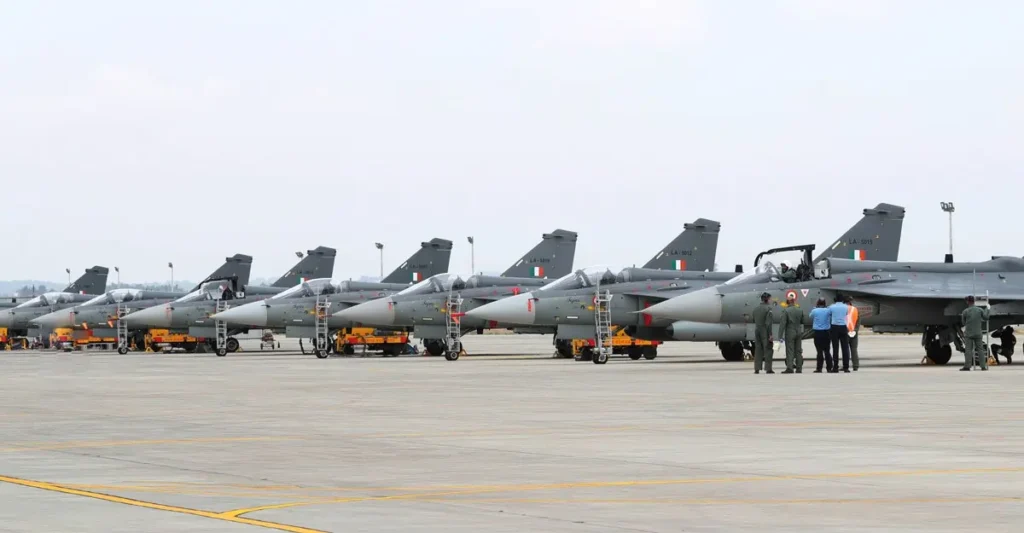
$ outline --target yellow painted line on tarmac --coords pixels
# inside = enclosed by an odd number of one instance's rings
[[[135,440],[83,441],[76,441],[41,443],[6,443],[8,447],[0,448],[0,452],[46,451],[85,448],[93,448],[174,444],[193,444],[255,442],[300,440],[296,437],[213,437],[209,438],[169,439]]]
[[[392,501],[413,500],[436,501],[440,499],[451,500],[450,496],[460,496],[493,493],[509,493],[554,490],[683,485],[698,484],[740,483],[797,480],[821,480],[878,477],[899,477],[937,475],[962,475],[1024,472],[1024,467],[1008,467],[1002,468],[944,469],[892,471],[871,471],[817,474],[771,475],[716,478],[686,478],[682,479],[575,482],[536,484],[435,487],[433,490],[449,489],[444,492],[418,492],[385,496],[348,497],[340,498],[322,498],[237,509],[225,513],[236,517],[255,512],[304,506],[338,503],[351,503],[367,501]],[[420,488],[410,487],[403,490],[432,490],[428,487]],[[381,491],[394,489],[382,488],[369,490]]]
[[[471,498],[454,500],[439,498],[420,498],[415,501],[432,502],[497,503],[548,504],[665,504],[698,506],[733,505],[809,505],[832,504],[869,504],[874,505],[897,504],[973,503],[1021,503],[1024,497],[986,497],[974,498],[948,497],[882,498],[850,499],[680,499],[664,498],[642,499],[605,499],[507,498]]]
[[[161,504],[95,492],[76,489],[55,484],[6,476],[0,476],[0,482],[27,487],[90,498],[115,503],[150,509],[184,514],[218,520],[261,527],[294,533],[325,533],[319,530],[254,519],[244,518],[225,513],[219,513],[208,511]]]

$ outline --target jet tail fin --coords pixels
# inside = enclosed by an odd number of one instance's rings
[[[253,257],[242,254],[236,254],[225,259],[225,263],[213,272],[193,288],[189,292],[199,289],[204,283],[214,280],[233,280],[238,287],[248,285]]]
[[[105,267],[99,266],[95,266],[85,270],[85,273],[64,289],[63,292],[84,294],[91,295],[100,295],[106,292],[107,279],[109,270]]]
[[[557,229],[551,233],[543,234],[542,240],[500,276],[505,277],[532,278],[531,277],[557,279],[571,272],[573,267],[577,239],[578,233],[561,229]]]
[[[662,250],[642,267],[646,269],[673,270],[710,271],[714,270],[720,226],[719,222],[703,218],[699,218],[692,223],[684,224],[684,230]]]
[[[304,280],[332,277],[337,249],[321,246],[313,250],[308,250],[306,255],[295,265],[291,268],[281,277],[271,285],[272,287],[287,288],[294,286]]]
[[[819,255],[814,261],[816,263],[826,258],[850,258],[859,260],[898,261],[905,208],[891,204],[881,203],[871,209],[864,209],[863,218]]]
[[[413,283],[441,273],[448,272],[451,252],[453,244],[450,240],[435,238],[430,241],[421,243],[421,248],[381,281],[385,283]]]

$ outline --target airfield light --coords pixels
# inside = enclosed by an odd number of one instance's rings
[[[380,276],[381,280],[385,279],[383,278],[383,254],[384,244],[376,241],[375,246],[380,252]]]
[[[302,253],[304,252],[299,251],[295,252],[295,254],[299,259],[303,258],[304,254]]]
[[[71,272],[70,268],[67,268],[65,269],[68,276],[68,285],[70,288],[71,284]]]
[[[941,210],[949,214],[949,253],[951,257],[953,254],[953,214],[955,210],[954,204],[951,202],[940,202]]]
[[[467,239],[471,247],[471,275],[475,273],[475,241],[473,236],[468,236]]]
[[[117,282],[118,288],[121,288],[120,271],[118,266],[115,266],[114,268],[117,275]]]
[[[170,288],[169,290],[173,291],[174,287],[174,267],[172,262],[168,262],[168,266],[170,270]]]

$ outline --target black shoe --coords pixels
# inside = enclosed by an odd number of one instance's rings
[[[959,370],[962,371],[971,371],[971,368],[967,367],[963,367]]]
[[[824,372],[820,369],[817,369],[812,372],[814,373],[820,373]]]
[[[982,371],[986,371],[990,370],[986,367],[979,369]]]
[[[1012,357],[1010,356],[1005,356],[1006,358],[1006,364],[1012,364]]]
[[[844,368],[843,373],[849,373],[852,371],[849,369],[845,369]]]
[[[802,374],[802,369],[797,369],[795,372],[795,373],[800,374]]]
[[[755,370],[754,374],[755,373],[756,374],[760,374],[760,370]]]
[[[765,372],[767,373],[765,374],[774,374],[775,372],[771,370],[769,370]]]
[[[855,372],[857,372],[859,369],[859,367],[854,367],[853,370]]]
[[[787,370],[781,372],[781,374],[791,374],[795,373],[794,370],[787,369]]]

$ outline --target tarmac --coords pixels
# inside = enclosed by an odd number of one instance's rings
[[[604,366],[553,358],[549,336],[467,336],[468,355],[455,362],[429,357],[315,359],[312,355],[260,351],[252,344],[233,355],[0,352],[0,531],[292,531],[596,532],[761,531],[1021,531],[1024,526],[1024,408],[1019,401],[1024,365],[996,366],[988,372],[959,372],[960,354],[946,367],[922,365],[918,336],[864,336],[861,341],[862,369],[854,374],[813,374],[812,343],[806,342],[804,375],[753,375],[751,363],[724,363],[713,344],[671,343],[652,361],[615,359]],[[776,372],[785,366],[777,353]]]

